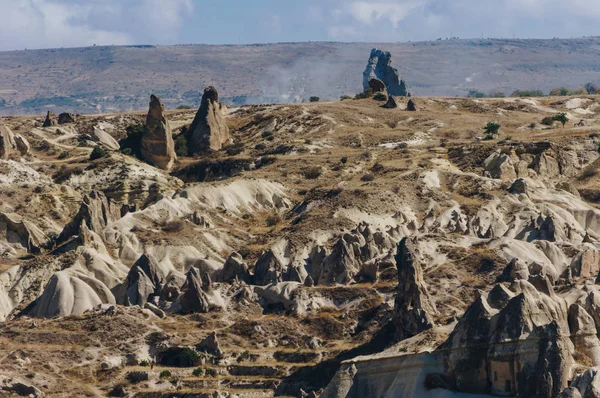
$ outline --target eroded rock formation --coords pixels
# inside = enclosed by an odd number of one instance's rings
[[[169,121],[166,119],[164,106],[158,96],[152,94],[144,131],[141,142],[141,152],[144,159],[151,164],[161,169],[170,170],[176,160],[175,146],[172,136],[172,132]]]
[[[428,293],[423,281],[422,269],[414,253],[416,249],[416,244],[405,237],[399,244],[395,258],[397,264],[398,274],[398,287],[395,302],[393,322],[396,326],[396,338],[400,341],[418,334],[434,326],[432,315],[436,313],[435,307],[428,297]]]
[[[220,150],[226,144],[230,142],[229,129],[225,121],[221,104],[219,102],[219,97],[216,88],[211,86],[205,89],[202,99],[200,107],[188,131],[188,150],[192,153],[203,153]]]
[[[369,60],[365,71],[363,74],[363,88],[366,89],[370,88],[370,83],[372,79],[379,79],[384,83],[390,96],[407,96],[408,93],[405,82],[401,79],[400,75],[396,69],[391,66],[392,61],[391,57],[391,53],[376,49],[372,49]]]

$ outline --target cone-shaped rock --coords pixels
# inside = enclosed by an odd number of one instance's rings
[[[152,95],[144,133],[142,137],[141,148],[141,152],[144,159],[156,167],[165,170],[170,170],[176,159],[175,148],[170,125],[165,116],[165,108],[158,96]]]
[[[229,130],[226,124],[222,111],[221,105],[218,101],[218,91],[211,86],[205,89],[204,94],[202,98],[201,105],[189,130],[188,148],[191,153],[204,153],[212,151],[217,151],[230,141]]]
[[[425,330],[432,328],[434,325],[431,315],[436,312],[435,306],[430,302],[428,293],[424,284],[421,267],[414,255],[416,248],[416,244],[405,238],[400,242],[397,250],[396,259],[399,285],[395,302],[393,321],[396,326],[396,336],[398,340],[409,338],[418,334]]]
[[[54,119],[54,114],[51,113],[53,112],[48,111],[44,122],[42,126],[43,127],[50,127],[55,125],[56,123],[56,121]]]

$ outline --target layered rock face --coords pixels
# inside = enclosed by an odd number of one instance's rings
[[[144,159],[151,164],[161,169],[170,170],[176,160],[175,146],[172,136],[172,131],[169,122],[165,116],[165,108],[158,96],[152,95],[144,132],[141,143],[141,152]]]
[[[370,84],[371,80],[375,78],[381,80],[385,85],[389,94],[395,96],[407,96],[408,92],[406,87],[406,83],[402,80],[398,71],[391,66],[392,61],[391,57],[391,53],[376,49],[372,49],[370,57],[365,71],[363,74],[363,88],[366,89],[371,88]]]
[[[396,336],[399,341],[416,335],[424,331],[433,327],[434,323],[431,317],[436,311],[435,306],[430,302],[427,291],[423,281],[423,276],[421,267],[413,253],[416,249],[416,245],[405,237],[398,246],[395,258],[397,264],[399,284],[395,301],[394,314],[393,321],[396,326]]]
[[[229,129],[226,124],[221,105],[218,100],[219,98],[216,88],[211,86],[205,89],[201,104],[193,122],[188,131],[188,150],[192,153],[203,153],[220,150],[225,145],[230,142]]]

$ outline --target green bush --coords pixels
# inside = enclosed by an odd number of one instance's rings
[[[361,181],[366,182],[370,182],[375,180],[375,176],[369,172],[361,177]]]
[[[193,373],[192,373],[194,377],[199,377],[203,375],[203,373],[204,373],[202,368],[198,368],[194,369]]]
[[[340,97],[340,101],[350,100],[353,98],[347,95],[343,95]]]
[[[206,368],[204,371],[206,375],[206,376],[215,377],[217,376],[217,371],[215,369],[211,368]]]
[[[173,376],[169,370],[164,370],[160,372],[159,377],[159,378],[163,379],[165,378],[169,378]]]
[[[144,367],[149,367],[149,362],[145,360],[144,360],[140,362],[139,365],[139,366]]]
[[[388,96],[384,93],[380,92],[377,92],[373,97],[374,100],[379,101],[386,101],[388,100]]]
[[[143,134],[145,128],[143,124],[139,124],[126,127],[126,138],[119,141],[120,148],[122,152],[126,149],[129,148],[131,152],[129,154],[133,155],[139,159],[142,159],[141,148],[141,143]]]
[[[320,98],[316,96],[311,96],[309,99],[310,102],[319,102],[320,100]]]
[[[106,150],[99,146],[96,146],[93,150],[90,155],[90,160],[93,160],[91,161],[105,157],[107,154]]]
[[[123,148],[122,150],[121,148],[121,153],[125,155],[131,155],[132,153],[132,149],[130,148]]]
[[[488,122],[484,128],[484,131],[486,135],[486,139],[489,139],[494,136],[498,134],[500,127],[501,127],[499,123],[493,122]]]
[[[322,171],[321,167],[308,167],[310,168],[306,168],[303,172],[304,177],[307,179],[316,179],[320,177],[322,173]]]
[[[185,134],[181,134],[175,141],[175,152],[178,157],[184,157],[188,155],[188,147],[187,138]]]
[[[541,124],[548,126],[552,126],[554,124],[554,120],[553,116],[547,116],[542,119]]]
[[[65,151],[63,151],[59,154],[58,159],[67,159],[65,158],[69,157],[69,152]]]
[[[467,97],[472,98],[481,98],[485,97],[485,95],[484,93],[480,91],[475,89],[470,89],[467,95]]]
[[[372,88],[368,88],[363,92],[355,95],[355,99],[361,99],[372,98],[374,94],[373,90]]]
[[[342,157],[340,161],[341,161],[342,164],[346,164],[348,160],[348,158],[346,157]]]
[[[560,88],[555,88],[550,91],[549,95],[552,96],[569,96],[574,94],[572,91],[564,87],[558,87]]]

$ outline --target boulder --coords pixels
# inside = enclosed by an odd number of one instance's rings
[[[197,351],[202,352],[219,357],[221,356],[222,352],[220,348],[216,333],[213,331],[209,336],[196,346]]]
[[[221,105],[218,101],[218,91],[211,86],[205,89],[199,109],[188,131],[188,150],[192,153],[206,153],[212,151],[218,151],[225,145],[230,142],[229,129],[226,124]]]
[[[485,174],[494,179],[513,180],[517,178],[517,176],[514,165],[515,159],[510,154],[504,153],[499,150],[490,155],[483,163],[483,166]]]
[[[58,124],[60,125],[64,124],[75,123],[76,119],[75,115],[71,113],[60,113],[58,117]]]
[[[110,150],[117,151],[120,149],[119,143],[108,133],[101,128],[97,126],[93,130],[93,135],[92,139]]]
[[[56,121],[54,119],[54,115],[52,112],[48,111],[44,123],[43,121],[42,127],[50,127],[56,125]]]
[[[398,271],[398,286],[394,309],[393,320],[396,327],[396,337],[399,341],[409,338],[433,327],[434,323],[432,317],[437,311],[430,299],[423,280],[422,270],[416,255],[417,251],[417,242],[404,237],[401,241],[398,246],[395,258]]]
[[[516,195],[523,194],[527,194],[528,192],[528,184],[526,180],[522,178],[517,178],[513,183],[509,189],[509,193]]]
[[[548,151],[544,151],[536,156],[532,164],[532,167],[539,176],[551,178],[552,177],[556,177],[560,175],[560,170],[558,162],[555,158],[546,153]]]
[[[363,90],[370,88],[370,81],[375,78],[380,79],[385,85],[390,96],[407,96],[408,94],[405,82],[401,78],[397,70],[391,66],[392,60],[390,52],[385,52],[378,49],[373,49],[371,52],[370,57],[363,75]]]
[[[382,108],[391,109],[395,109],[399,106],[396,99],[391,95],[389,95],[386,104],[383,105]]]
[[[6,126],[0,124],[0,159],[7,159],[10,154],[17,149],[17,145],[15,137],[11,130]]]
[[[503,272],[498,278],[497,282],[512,282],[518,280],[528,280],[530,275],[529,269],[526,263],[517,258],[513,258],[507,265],[503,271]]]
[[[151,95],[151,99],[145,127],[141,142],[141,153],[144,160],[158,168],[165,170],[170,170],[176,160],[175,145],[172,136],[172,131],[169,122],[165,116],[165,108],[159,97],[155,95]]]
[[[588,249],[583,251],[574,257],[569,267],[572,277],[590,278],[594,278],[598,277],[600,270],[600,251],[592,249]]]

